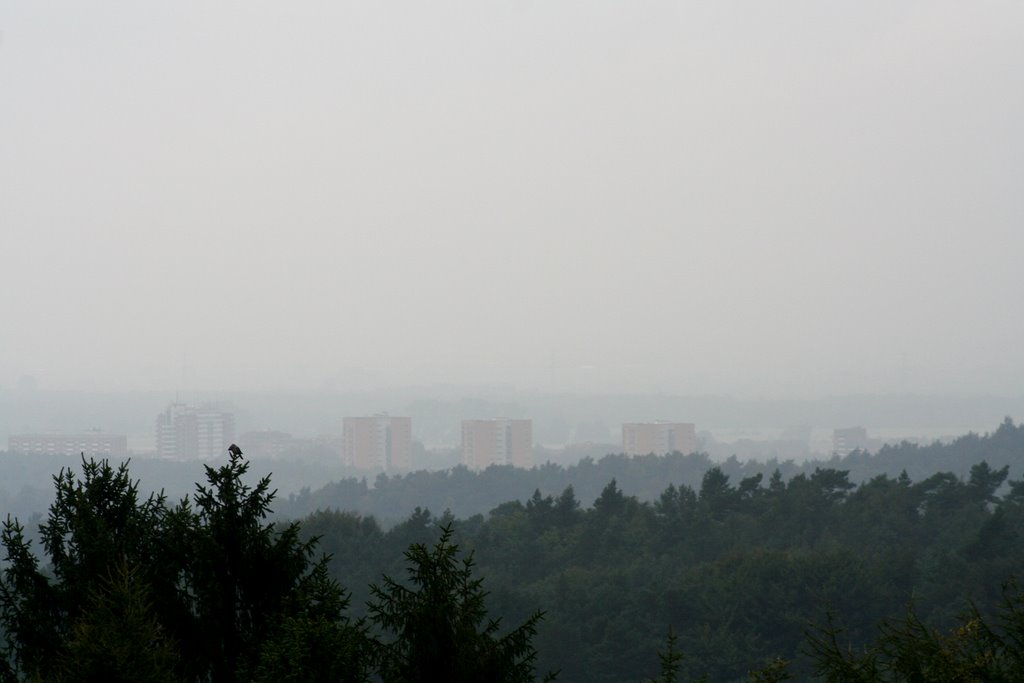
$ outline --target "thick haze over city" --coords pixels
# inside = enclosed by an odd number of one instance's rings
[[[553,392],[639,392],[781,398],[855,394],[1020,395],[1024,380],[1023,252],[1024,244],[1024,4],[1017,2],[700,3],[546,2],[202,2],[10,2],[0,7],[0,391],[28,384],[51,390],[285,391],[358,390],[433,384],[497,384]]]
[[[1024,681],[1024,1],[1008,1],[368,0],[362,1],[0,0],[0,681],[450,681],[601,683],[640,681]]]

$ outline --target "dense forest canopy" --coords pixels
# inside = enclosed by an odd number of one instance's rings
[[[605,459],[625,476],[609,478],[592,499],[573,483],[507,500],[478,515],[416,508],[402,521],[386,527],[374,517],[328,505],[291,523],[272,521],[273,496],[268,479],[247,483],[248,463],[234,456],[223,468],[207,468],[206,483],[181,504],[140,494],[126,467],[84,461],[82,476],[63,469],[56,479],[56,499],[40,530],[42,561],[29,543],[30,531],[13,519],[5,523],[1,611],[11,680],[71,680],[93,671],[95,680],[357,680],[416,680],[415,672],[444,671],[450,680],[531,680],[541,672],[558,671],[558,681],[733,680],[1020,680],[1024,673],[1024,595],[1012,580],[1024,569],[1024,441],[1021,428],[1008,419],[992,434],[927,448],[899,447],[836,462],[886,470],[858,481],[849,469],[819,465],[797,473],[732,470],[728,463],[703,469],[696,484],[664,475],[688,457]],[[657,481],[661,489],[650,501],[628,491],[622,481]],[[468,486],[511,472],[499,467],[477,475],[460,471]],[[924,459],[950,468],[914,478]],[[410,491],[400,504],[418,503]]]
[[[734,479],[718,466],[705,471],[698,486],[668,484],[653,503],[625,493],[613,479],[588,506],[570,485],[557,494],[534,493],[528,499],[501,504],[485,515],[472,515],[457,526],[461,543],[474,550],[497,612],[523,619],[527,606],[541,605],[547,613],[536,640],[541,668],[559,668],[562,681],[628,681],[650,676],[654,653],[671,627],[686,658],[680,663],[682,676],[736,680],[776,656],[791,661],[790,672],[807,677],[815,668],[805,653],[808,625],[822,622],[830,609],[842,625],[842,642],[859,647],[870,643],[885,620],[904,618],[909,603],[923,623],[935,628],[953,628],[972,602],[986,613],[1001,601],[1003,582],[1024,568],[1024,481],[1008,479],[1009,463],[996,468],[983,460],[967,467],[967,477],[941,472],[916,481],[903,472],[896,475],[879,474],[858,486],[844,469],[824,468],[786,478],[778,471]],[[320,535],[336,576],[356,576],[367,567],[387,566],[396,549],[430,527],[430,513],[418,509],[404,522],[385,532],[374,520],[352,513],[323,510],[304,519],[304,530]],[[960,444],[1002,444],[1021,430],[1008,422],[992,437],[966,439]],[[1004,451],[1018,469],[1024,459],[1024,447]]]

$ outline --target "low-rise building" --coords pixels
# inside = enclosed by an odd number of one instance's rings
[[[82,455],[86,457],[122,460],[128,457],[126,435],[110,434],[97,431],[73,434],[25,434],[8,436],[8,451],[14,453],[29,454],[75,456]]]

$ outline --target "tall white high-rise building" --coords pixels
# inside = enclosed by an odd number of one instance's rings
[[[838,428],[833,431],[833,453],[841,457],[845,457],[855,450],[862,450],[866,451],[872,448],[874,445],[868,437],[866,428],[858,426],[847,428]]]
[[[197,457],[202,460],[209,460],[226,456],[227,449],[235,439],[235,429],[234,414],[219,410],[216,406],[203,406],[196,410]]]
[[[157,456],[161,458],[183,460],[200,459],[209,460],[224,456],[235,437],[234,415],[212,404],[205,404],[197,408],[180,403],[171,403],[166,410],[158,415],[156,421],[156,446]]]

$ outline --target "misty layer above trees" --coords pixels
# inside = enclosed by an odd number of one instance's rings
[[[547,464],[528,470],[494,466],[477,473],[460,466],[446,471],[419,471],[403,475],[380,475],[371,483],[361,478],[349,477],[313,490],[305,489],[279,502],[276,512],[295,519],[321,509],[333,508],[369,514],[386,521],[408,513],[411,505],[451,511],[457,517],[485,513],[504,501],[528,498],[536,488],[544,495],[556,495],[571,484],[583,502],[595,499],[610,479],[615,478],[623,490],[645,501],[656,501],[668,482],[698,487],[705,473],[716,464],[706,454],[672,454],[665,456],[629,457],[611,454],[597,460],[587,458],[569,467]],[[947,444],[939,443],[923,446],[905,442],[895,446],[883,446],[876,454],[856,451],[842,458],[796,463],[792,461],[742,462],[733,457],[717,465],[734,482],[760,474],[766,480],[776,469],[786,481],[799,474],[809,475],[819,468],[848,470],[850,482],[861,483],[881,474],[895,476],[904,471],[915,481],[942,471],[965,477],[970,466],[983,460],[996,468],[1010,466],[1012,476],[1024,475],[1024,427],[1007,418],[992,434],[966,434]]]
[[[571,466],[547,464],[526,471],[497,466],[478,473],[459,467],[443,471],[417,471],[403,475],[380,476],[370,481],[317,460],[313,462],[251,461],[253,471],[263,475],[272,472],[275,484],[284,494],[275,505],[275,514],[295,519],[322,508],[337,508],[371,514],[383,522],[394,523],[418,505],[439,511],[449,509],[459,517],[486,512],[504,501],[529,497],[536,488],[546,495],[556,494],[572,483],[582,501],[592,501],[611,478],[615,477],[624,491],[647,501],[654,501],[668,482],[698,486],[705,471],[717,463],[703,454],[632,457],[612,454],[583,460]],[[800,463],[789,461],[742,461],[732,457],[718,464],[734,481],[760,473],[766,478],[777,468],[785,478],[813,472],[816,467],[850,470],[850,480],[859,483],[881,473],[894,476],[905,469],[915,481],[945,470],[964,477],[970,464],[985,460],[996,467],[1011,465],[1011,477],[1024,471],[1020,455],[1024,429],[1007,419],[992,434],[967,434],[951,442],[923,446],[907,443],[884,447],[874,454],[855,452],[846,457]],[[5,477],[0,483],[0,509],[24,519],[44,512],[52,497],[51,474],[70,463],[65,457],[20,456],[9,453],[0,457]],[[138,459],[132,461],[132,470],[141,480],[142,491],[163,490],[173,499],[190,493],[196,480],[196,464]],[[309,488],[309,482],[317,482],[318,488]]]

